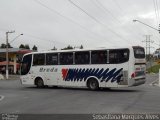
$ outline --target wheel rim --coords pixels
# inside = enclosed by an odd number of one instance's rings
[[[97,88],[97,84],[96,81],[91,81],[90,84],[90,88],[92,89],[96,89]]]
[[[38,80],[37,85],[39,87],[43,87],[43,81],[42,80]]]

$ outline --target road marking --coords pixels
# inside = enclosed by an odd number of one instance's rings
[[[154,86],[159,86],[159,82],[158,84],[159,80],[160,79],[158,79],[154,81],[149,84],[149,85]]]
[[[2,95],[0,95],[0,100],[1,102],[4,98],[4,96]]]

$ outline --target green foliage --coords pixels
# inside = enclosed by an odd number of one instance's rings
[[[53,49],[50,50],[57,50],[57,49],[54,45]]]
[[[160,68],[160,65],[155,65],[147,69],[148,73],[158,73]]]
[[[1,48],[6,48],[6,44],[2,43],[0,47]],[[8,44],[8,48],[13,48],[9,43]]]
[[[2,43],[0,48],[6,48],[6,44],[4,44]]]
[[[37,51],[39,49],[34,45],[32,49],[33,51]]]
[[[60,50],[68,50],[73,49],[73,47],[69,45],[68,46]]]
[[[23,45],[25,44],[21,44],[19,47],[19,48],[24,49],[29,49],[30,51],[30,48],[28,44]]]
[[[30,48],[28,44],[25,45],[25,49],[31,50],[30,49]]]
[[[25,49],[25,47],[22,43],[19,47],[20,48]]]
[[[83,45],[82,46],[81,44],[80,49],[83,49]]]
[[[63,50],[68,50],[77,48],[82,49],[83,49],[83,45],[82,45],[79,47],[73,47],[70,45],[67,46],[67,47],[60,49]]]

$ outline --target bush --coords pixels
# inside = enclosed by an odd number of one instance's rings
[[[160,68],[160,65],[155,65],[147,69],[147,72],[150,73],[158,73]]]

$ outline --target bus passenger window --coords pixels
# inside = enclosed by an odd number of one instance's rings
[[[33,65],[45,65],[45,54],[34,54],[33,61]]]
[[[92,51],[91,56],[91,63],[94,64],[105,64],[107,61],[107,51]]]
[[[60,53],[60,64],[62,65],[66,65],[73,64],[73,53]]]
[[[110,50],[109,53],[109,63],[112,64],[117,64],[127,62],[129,59],[129,49],[118,49],[116,50]]]
[[[75,52],[75,64],[89,64],[90,62],[90,53],[88,52]]]
[[[119,51],[119,62],[122,63],[128,61],[129,57],[128,53],[129,54],[130,53],[126,50],[123,50]]]
[[[56,53],[49,53],[47,54],[46,55],[46,65],[57,65],[58,63],[58,54]]]
[[[114,50],[115,51],[110,51],[109,54],[109,63],[112,64],[118,63],[118,53]]]

